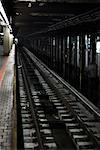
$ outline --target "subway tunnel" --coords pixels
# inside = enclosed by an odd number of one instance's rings
[[[33,150],[31,149],[40,150],[88,150],[100,150],[100,1],[98,0],[19,0],[1,0],[0,5],[0,100],[1,104],[0,109],[1,124],[0,126],[1,134],[0,149],[15,150]]]

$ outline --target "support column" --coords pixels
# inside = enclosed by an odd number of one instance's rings
[[[65,36],[65,80],[69,81],[69,36],[67,36],[69,35]]]
[[[85,41],[85,36],[86,35],[82,34],[80,36],[80,91],[84,90],[83,89],[84,79],[83,80],[84,76],[84,72],[85,62],[85,48],[86,50]]]
[[[4,53],[2,54],[7,55],[9,55],[10,49],[10,42],[9,38],[10,36],[10,32],[9,28],[5,27],[4,28],[4,43],[3,41]]]
[[[63,39],[65,37],[61,36],[61,71],[60,69],[61,73],[61,76],[63,76],[63,48],[64,50]]]
[[[75,34],[74,39],[74,45],[75,43],[74,48],[74,78],[73,83],[74,81],[74,85],[77,89],[77,81],[78,83],[77,78],[77,36]]]
[[[63,59],[63,78],[65,78],[65,62],[66,64],[65,59],[66,59],[65,54],[67,44],[66,43],[66,36],[64,34],[63,41],[63,49],[62,53],[63,57],[62,55]]]
[[[9,50],[11,50],[13,43],[13,34],[10,34],[9,37]]]
[[[56,68],[58,74],[59,71],[59,36],[57,34],[56,39]]]
[[[94,63],[96,62],[96,39],[95,41],[96,37],[95,34],[92,34],[91,37],[91,53],[92,51],[91,58],[91,62]]]
[[[3,35],[0,35],[0,55],[3,55]],[[2,34],[2,26],[0,26],[0,31]]]
[[[52,67],[53,59],[53,38],[54,37],[50,36],[50,64]]]
[[[72,36],[69,36],[69,52],[68,57],[69,57],[68,70],[68,80],[70,84],[72,81],[72,75],[71,77],[72,73],[72,63],[71,65],[72,61]]]

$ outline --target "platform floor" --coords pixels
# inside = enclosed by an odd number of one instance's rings
[[[0,56],[0,86],[2,81],[2,80],[6,69],[7,61],[9,57],[5,56]]]
[[[12,119],[13,121],[12,117],[13,103],[13,85],[14,69],[14,59],[15,51],[15,47],[13,44],[13,47],[8,57],[8,59],[6,56],[5,60],[1,61],[0,64],[1,62],[0,74],[2,79],[1,79],[2,81],[0,83],[1,84],[0,91],[0,150],[11,150],[11,148],[12,144],[11,146],[12,140],[11,142],[12,136]]]

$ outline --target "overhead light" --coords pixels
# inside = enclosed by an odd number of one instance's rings
[[[0,33],[1,36],[5,35],[3,34],[5,33]]]
[[[10,15],[10,24],[12,24],[12,17]]]
[[[29,2],[28,7],[31,8],[32,6],[31,2],[30,4]]]
[[[20,15],[21,17],[22,13],[16,12],[16,15],[19,16]]]
[[[16,12],[17,17],[20,13]]]
[[[39,5],[41,8],[44,4],[45,3],[39,3]]]

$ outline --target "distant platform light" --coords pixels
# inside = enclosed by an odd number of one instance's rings
[[[17,13],[16,11],[16,15],[19,15],[18,11]]]
[[[99,53],[100,53],[100,41],[97,41],[96,46],[96,52]]]
[[[29,2],[28,7],[31,8],[32,6],[31,2],[30,4]]]
[[[10,15],[10,24],[12,24],[12,17]]]
[[[0,36],[4,36],[4,33],[0,33]]]
[[[16,12],[17,17],[18,16],[21,16],[22,14],[23,13]]]
[[[15,40],[15,44],[18,44],[18,38],[15,38],[14,42]]]
[[[40,8],[41,7],[44,6],[44,3],[39,3]]]

